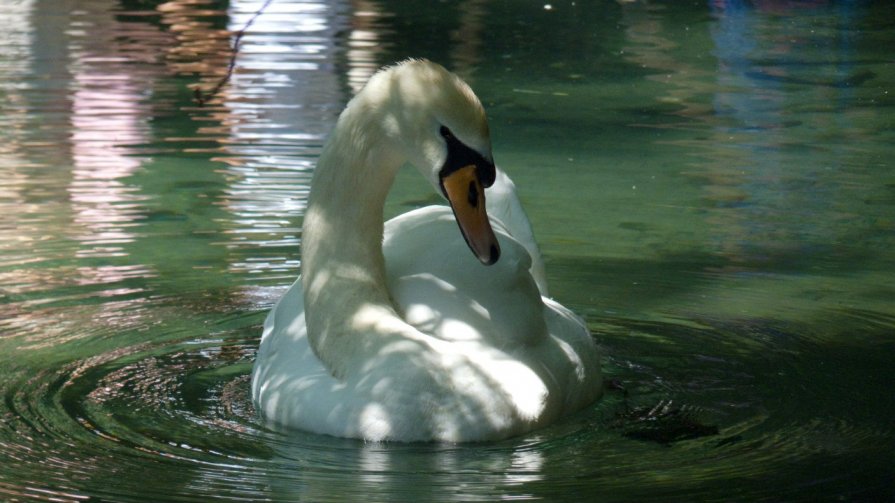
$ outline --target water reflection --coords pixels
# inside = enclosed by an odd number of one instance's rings
[[[314,164],[325,137],[340,111],[336,104],[346,102],[334,62],[337,57],[336,34],[343,31],[346,21],[345,6],[339,3],[275,2],[253,21],[242,37],[230,84],[223,90],[220,109],[209,116],[219,126],[202,128],[206,133],[222,137],[214,161],[226,163],[224,174],[227,186],[221,202],[231,216],[227,226],[228,248],[245,249],[247,254],[230,263],[229,273],[260,273],[268,277],[285,278],[297,276],[300,221]],[[261,1],[236,1],[230,3],[229,28],[232,33],[242,30],[265,3]]]
[[[861,185],[862,155],[840,138],[872,140],[873,123],[872,119],[859,126],[853,119],[863,83],[874,78],[871,71],[846,62],[855,61],[851,29],[839,30],[854,25],[856,4],[844,4],[832,10],[827,2],[790,2],[748,5],[739,1],[712,2],[712,11],[716,19],[711,31],[718,63],[712,138],[725,162],[713,165],[707,196],[719,206],[710,221],[716,229],[727,229],[717,245],[737,268],[752,269],[785,268],[787,272],[799,272],[846,252],[835,245],[858,229],[848,223],[850,210],[843,199],[857,196],[853,190],[864,191],[863,186],[843,187],[836,180],[846,178]],[[794,170],[810,152],[822,152],[822,160],[814,166]],[[787,23],[767,23],[768,15],[786,16]],[[837,30],[828,24],[834,12]],[[813,114],[800,113],[807,107],[815,109]],[[839,138],[828,137],[833,130]]]
[[[456,5],[459,15],[458,26],[450,32],[452,70],[468,82],[472,82],[474,71],[479,68],[483,62],[483,46],[486,27],[487,5],[487,0],[467,0]]]
[[[15,320],[19,308],[10,308],[8,302],[24,285],[37,278],[23,273],[24,279],[16,269],[8,273],[9,266],[39,262],[32,252],[39,237],[35,235],[32,215],[36,208],[28,202],[30,179],[26,167],[30,162],[23,147],[25,132],[29,126],[29,105],[26,93],[26,78],[30,71],[29,56],[34,35],[29,13],[33,7],[33,0],[29,0],[16,6],[6,4],[0,5],[0,58],[4,78],[0,78],[0,97],[3,113],[0,117],[0,176],[4,180],[0,185],[0,240],[0,316],[0,327],[6,328],[10,320]]]
[[[521,446],[511,443],[487,446],[417,445],[362,443],[358,441],[308,435],[292,431],[287,437],[270,437],[267,442],[276,449],[268,462],[269,470],[266,482],[273,490],[273,497],[278,500],[351,501],[366,499],[389,501],[467,501],[492,500],[497,493],[505,499],[532,499],[536,497],[526,484],[536,484],[544,479],[547,460],[539,450],[543,446],[536,442]],[[339,474],[348,470],[356,476],[346,484]],[[451,474],[470,473],[469,480],[458,481]]]
[[[788,229],[768,220],[761,214],[774,205],[789,205],[785,181],[785,149],[779,148],[791,134],[786,128],[798,125],[787,122],[786,109],[791,99],[786,91],[773,76],[782,77],[788,71],[785,59],[796,39],[764,33],[759,9],[735,1],[713,3],[713,11],[719,20],[711,27],[718,60],[718,83],[720,91],[714,97],[715,118],[719,119],[714,138],[720,141],[737,137],[736,148],[726,150],[724,166],[716,166],[710,176],[714,183],[708,187],[710,197],[720,205],[738,210],[716,212],[712,222],[716,228],[725,228],[736,238],[718,240],[723,253],[737,262],[752,262],[766,253],[787,253],[785,248],[792,245],[798,236],[792,235],[796,228]],[[780,64],[766,65],[773,60],[753,61],[759,53],[765,58],[776,58]],[[774,46],[770,51],[760,46],[765,44]],[[772,252],[768,245],[782,248]],[[754,78],[755,74],[770,78]],[[760,250],[755,249],[757,244],[763,245]]]
[[[127,179],[144,164],[128,145],[145,142],[149,136],[145,118],[152,113],[146,101],[155,74],[152,66],[133,69],[129,55],[137,46],[119,40],[120,33],[139,34],[139,25],[120,21],[100,2],[86,2],[32,26],[27,21],[39,9],[50,8],[39,2],[26,4],[35,10],[18,12],[22,16],[3,17],[30,28],[28,38],[2,41],[17,50],[4,54],[15,58],[23,73],[3,77],[3,82],[15,82],[3,96],[20,112],[4,114],[3,147],[11,157],[2,166],[4,185],[16,203],[4,208],[6,217],[16,222],[5,241],[14,247],[2,257],[9,268],[0,273],[1,288],[12,295],[11,302],[2,305],[14,315],[4,318],[4,325],[19,335],[24,346],[32,350],[94,336],[97,332],[83,320],[103,320],[108,328],[132,326],[139,308],[124,314],[144,290],[139,280],[155,275],[150,267],[131,260],[127,248],[137,240],[145,197]],[[83,304],[87,308],[76,315],[53,304]],[[25,75],[42,75],[38,81]]]
[[[651,128],[672,130],[657,141],[679,147],[688,158],[683,174],[698,181],[702,208],[690,208],[700,250],[723,259],[726,265],[708,264],[708,274],[743,275],[752,273],[795,274],[846,258],[851,252],[836,244],[879,229],[872,225],[859,230],[846,224],[852,211],[846,202],[873,188],[864,157],[853,142],[873,142],[883,123],[859,103],[873,90],[874,70],[855,62],[856,30],[847,28],[859,21],[857,3],[832,7],[828,2],[787,2],[770,4],[733,1],[709,1],[711,18],[692,18],[690,23],[671,23],[665,5],[648,2],[623,3],[622,10],[627,42],[621,55],[646,71],[658,106],[668,106],[669,115],[681,118],[678,122],[665,120],[641,124]]]
[[[345,53],[348,67],[345,76],[353,94],[359,92],[373,74],[384,62],[380,61],[380,54],[389,48],[387,24],[385,22],[391,15],[379,2],[372,0],[352,0],[350,31],[347,38]]]
[[[226,75],[235,35],[263,4],[262,0],[172,0],[164,3],[123,0],[20,0],[0,3],[0,451],[0,494],[13,499],[194,499],[203,493],[236,499],[498,499],[679,498],[684,494],[724,500],[733,481],[745,499],[891,499],[891,459],[892,262],[895,186],[892,176],[891,7],[881,3],[707,1],[700,4],[634,1],[527,4],[478,1],[418,4],[390,0],[274,1],[246,32],[230,84],[202,108],[193,102],[192,87],[211,88]],[[485,446],[410,446],[369,444],[269,430],[256,418],[248,394],[248,377],[264,313],[298,272],[301,216],[310,173],[328,130],[345,103],[379,66],[411,55],[435,58],[474,80],[488,104],[501,163],[512,169],[547,250],[553,293],[585,312],[607,353],[606,372],[630,385],[633,406],[664,400],[693,406],[720,428],[719,436],[661,446],[629,440],[607,426],[623,400],[612,393],[593,411],[531,437]]]
[[[142,99],[148,90],[144,86],[152,81],[137,78],[126,66],[116,68],[115,62],[124,63],[127,56],[108,50],[110,41],[93,38],[94,46],[85,44],[72,54],[73,81],[75,88],[71,98],[71,156],[73,164],[72,179],[69,190],[74,223],[85,231],[76,237],[85,247],[77,252],[78,257],[110,257],[126,255],[122,244],[134,242],[134,228],[139,227],[142,216],[141,202],[145,197],[138,194],[139,187],[129,186],[125,179],[142,165],[142,159],[133,155],[127,145],[145,143],[149,134],[145,118],[151,111]],[[113,22],[109,17],[95,16],[81,29],[103,33],[115,32],[102,22]]]
[[[226,20],[225,13],[217,8],[220,3],[213,0],[172,0],[159,4],[156,8],[162,22],[167,28],[167,32],[172,39],[164,46],[165,62],[176,75],[198,75],[201,80],[200,89],[209,90],[215,87],[219,79],[226,75],[229,65],[232,33],[222,25]]]

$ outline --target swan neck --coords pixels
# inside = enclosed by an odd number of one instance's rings
[[[392,156],[384,155],[377,146],[370,144],[370,138],[347,135],[337,129],[324,149],[312,180],[302,237],[302,274],[309,275],[320,269],[330,269],[337,264],[353,264],[361,266],[376,278],[384,280],[384,260],[382,256],[383,214],[385,200],[401,161]]]
[[[321,155],[312,182],[302,230],[302,280],[305,314],[309,340],[318,357],[337,375],[339,362],[345,359],[340,355],[350,350],[350,335],[357,331],[355,315],[372,307],[386,313],[395,313],[386,282],[385,263],[382,250],[384,203],[397,171],[405,160],[388,148],[389,143],[369,115],[352,113],[350,105],[340,118]]]

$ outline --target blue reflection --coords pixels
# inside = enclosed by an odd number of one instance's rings
[[[829,128],[830,117],[835,116],[836,128],[847,131],[855,128],[845,113],[805,114],[804,109],[817,103],[835,107],[837,112],[845,112],[853,103],[853,86],[869,76],[854,73],[852,47],[847,28],[854,22],[858,4],[849,2],[834,6],[826,1],[750,2],[739,0],[716,0],[708,3],[715,20],[711,27],[717,61],[717,88],[712,97],[719,148],[727,153],[733,162],[717,168],[716,180],[726,180],[728,196],[717,201],[726,207],[738,209],[738,213],[727,215],[724,225],[728,230],[721,238],[734,228],[737,243],[718,243],[727,253],[745,260],[765,261],[772,257],[827,252],[827,246],[819,243],[830,230],[829,225],[812,217],[824,211],[834,197],[835,185],[821,183],[826,176],[825,171],[842,169],[848,154],[841,146],[831,146],[818,142],[818,133]],[[806,153],[829,148],[822,165],[794,171]],[[742,192],[731,196],[731,190]]]

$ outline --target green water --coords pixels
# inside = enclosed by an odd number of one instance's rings
[[[0,500],[80,500],[491,501],[506,499],[565,501],[755,501],[895,499],[895,371],[895,59],[895,8],[883,2],[696,2],[348,1],[327,3],[274,0],[243,37],[232,80],[204,107],[194,103],[192,85],[210,90],[226,72],[234,33],[248,22],[263,1],[13,0],[0,4],[0,445]],[[437,60],[467,78],[488,109],[496,160],[516,181],[546,257],[552,295],[584,316],[604,354],[604,374],[619,386],[583,413],[525,437],[482,445],[374,444],[269,429],[254,413],[249,398],[249,374],[265,314],[299,272],[301,215],[315,159],[340,109],[376,67],[411,56]],[[387,208],[390,216],[437,199],[411,169],[401,174]]]

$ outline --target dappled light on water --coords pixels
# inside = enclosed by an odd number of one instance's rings
[[[876,3],[714,1],[684,5],[648,1],[555,3],[447,2],[422,5],[389,0],[299,1],[262,1],[174,0],[167,2],[24,0],[0,5],[0,429],[0,499],[113,500],[269,499],[289,501],[567,499],[610,500],[891,500],[893,385],[895,179],[892,170],[892,6]],[[468,79],[488,111],[496,162],[513,176],[542,247],[553,297],[584,316],[603,353],[607,388],[600,402],[568,420],[524,436],[488,445],[374,444],[279,430],[261,422],[250,401],[249,378],[265,314],[299,273],[302,224],[310,178],[326,136],[344,106],[379,66],[412,56],[434,59]],[[413,170],[404,170],[386,206],[387,216],[439,200]]]

